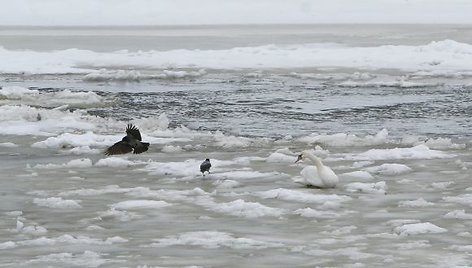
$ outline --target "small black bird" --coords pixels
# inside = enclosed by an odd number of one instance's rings
[[[210,159],[207,158],[205,161],[204,160],[200,166],[200,170],[203,176],[205,176],[204,172],[206,172],[210,173],[211,163],[210,164]]]
[[[139,154],[143,152],[147,151],[150,144],[146,142],[141,142],[141,135],[138,128],[131,124],[128,124],[126,130],[126,136],[122,138],[122,140],[109,147],[105,152],[105,155],[125,154],[133,151],[134,154]]]

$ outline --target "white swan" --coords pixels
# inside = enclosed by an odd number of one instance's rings
[[[330,167],[326,166],[322,163],[320,159],[307,150],[304,150],[298,157],[295,163],[301,160],[309,159],[314,165],[310,165],[304,168],[300,173],[302,175],[302,179],[294,179],[293,178],[294,182],[302,184],[308,186],[312,186],[320,188],[334,188],[339,181],[338,177]]]

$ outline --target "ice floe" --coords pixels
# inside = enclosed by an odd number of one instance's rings
[[[93,119],[89,116],[90,121],[81,118],[84,114],[84,110],[75,110],[74,112],[37,108],[24,105],[2,105],[0,108],[0,134],[9,135],[28,135],[49,136],[53,136],[59,133],[81,131],[94,129],[97,126],[91,122]]]
[[[370,181],[374,179],[374,178],[369,172],[365,171],[352,171],[354,172],[350,172],[341,174],[341,176],[345,177],[344,176],[358,180],[366,181]]]
[[[415,200],[401,201],[399,203],[399,207],[409,207],[414,208],[425,207],[434,206],[435,204],[436,203],[426,201],[425,199],[421,198]]]
[[[88,158],[84,158],[80,159],[75,159],[63,164],[51,164],[53,163],[46,164],[38,164],[34,166],[34,168],[39,169],[48,169],[67,168],[89,168],[93,166],[92,161]]]
[[[318,204],[331,203],[341,203],[350,201],[352,198],[348,196],[344,195],[328,194],[314,194],[306,192],[287,189],[280,188],[276,189],[266,191],[256,192],[255,191],[254,195],[265,199],[278,199],[286,201],[291,201],[305,203],[314,203]]]
[[[466,213],[465,210],[455,210],[450,212],[449,212],[444,215],[444,218],[451,219],[456,219],[471,220],[472,218],[472,214]]]
[[[117,243],[124,243],[129,241],[119,236],[110,237],[102,240],[103,239],[93,238],[88,236],[80,235],[74,236],[69,234],[65,234],[57,237],[41,237],[33,239],[17,241],[16,244],[22,246],[52,246],[58,244],[70,244],[93,245],[111,245]]]
[[[451,139],[452,138],[442,138],[440,137],[436,139],[428,139],[424,144],[430,148],[433,149],[443,150],[446,149],[463,149],[467,146],[465,144],[461,144],[453,143]]]
[[[242,180],[262,178],[277,176],[278,177],[282,177],[284,173],[274,172],[264,172],[248,170],[235,170],[233,171],[224,172],[220,172],[217,174],[219,178],[220,177],[227,179],[238,180]]]
[[[58,148],[83,147],[87,146],[90,147],[94,146],[103,148],[107,146],[111,145],[116,142],[117,136],[109,136],[99,135],[89,131],[83,134],[65,133],[59,135],[55,137],[50,137],[43,141],[37,142],[32,145],[33,147],[40,148]]]
[[[301,252],[304,254],[311,256],[316,256],[317,258],[321,258],[325,257],[330,258],[338,258],[343,257],[347,258],[351,261],[357,261],[372,258],[377,256],[375,254],[363,252],[364,249],[360,247],[347,247],[330,250],[323,249],[303,246],[297,246],[292,249],[293,252]]]
[[[33,201],[36,205],[45,207],[54,208],[64,209],[68,209],[72,208],[73,209],[82,207],[80,204],[81,200],[65,200],[60,197],[50,197],[48,198],[35,198]]]
[[[131,161],[127,159],[119,157],[109,157],[98,160],[95,164],[95,166],[99,167],[103,167],[122,168],[126,168],[132,166],[138,165],[143,163],[139,161]]]
[[[7,241],[7,242],[0,243],[0,250],[9,249],[11,249],[17,247],[17,244],[15,242],[11,241]]]
[[[436,150],[432,150],[425,145],[417,145],[417,146],[406,148],[380,149],[371,149],[365,152],[359,154],[345,157],[346,159],[359,161],[362,160],[399,160],[422,159],[451,158],[455,156],[455,155]]]
[[[406,236],[423,234],[434,233],[432,234],[448,232],[447,231],[447,229],[442,228],[433,224],[429,222],[425,222],[423,223],[419,223],[405,224],[394,228],[394,232],[401,236]]]
[[[371,173],[383,175],[391,175],[389,176],[402,174],[410,172],[412,169],[406,165],[402,164],[394,164],[386,163],[379,166],[377,166],[365,168],[365,170]]]
[[[42,91],[35,89],[30,89],[18,86],[5,86],[0,89],[0,102],[4,102],[10,104],[20,104],[25,105],[47,107],[52,108],[66,105],[65,108],[80,107],[86,107],[92,105],[98,105],[102,106],[107,101],[95,92],[89,91],[72,91],[67,89],[55,91]]]
[[[189,232],[177,235],[159,239],[154,239],[157,241],[150,246],[165,247],[178,245],[199,246],[210,249],[215,248],[247,249],[260,249],[282,247],[284,244],[277,242],[269,242],[261,241],[249,238],[239,237],[235,237],[233,234],[219,231],[198,231],[194,232]]]
[[[436,189],[440,189],[444,190],[448,188],[450,186],[454,184],[454,182],[452,181],[449,181],[445,182],[436,182],[431,184],[432,187]]]
[[[340,133],[328,135],[326,134],[312,134],[309,136],[299,138],[298,141],[303,142],[310,144],[322,144],[335,147],[357,147],[372,146],[377,145],[384,144],[388,142],[388,132],[385,128],[374,135],[367,135],[363,137],[359,137],[353,134]]]
[[[274,152],[267,157],[266,162],[271,163],[294,163],[296,159],[296,156],[294,155],[289,155],[278,152]]]
[[[128,81],[131,82],[135,81],[136,82],[144,80],[161,79],[172,79],[193,78],[202,76],[206,74],[206,71],[203,69],[193,71],[179,70],[166,70],[150,72],[149,71],[145,73],[139,71],[133,70],[113,70],[101,69],[96,72],[92,72],[88,74],[86,74],[83,78],[84,81],[95,82],[99,82],[120,81],[124,82]]]
[[[98,219],[101,220],[115,219],[124,222],[130,221],[134,219],[138,219],[143,217],[142,216],[134,212],[132,212],[124,210],[120,210],[112,208],[109,209],[98,213],[99,217]]]
[[[190,159],[181,162],[152,162],[143,167],[143,170],[147,171],[151,175],[161,175],[184,176],[196,176],[200,174],[199,166],[202,160]],[[212,160],[212,166],[216,166],[218,165],[216,161]]]
[[[106,194],[112,194],[127,193],[133,190],[133,188],[124,188],[120,187],[117,185],[109,185],[98,189],[88,188],[89,189],[84,188],[60,192],[58,195],[64,197],[77,195],[78,196],[92,196]]]
[[[297,209],[292,213],[297,214],[303,217],[313,218],[318,219],[335,219],[340,217],[344,215],[345,214],[331,211],[318,210],[310,208],[305,208],[301,209]]]
[[[19,146],[19,145],[16,144],[11,142],[3,142],[5,143],[0,143],[0,147],[11,148],[15,148]]]
[[[116,209],[123,210],[144,209],[150,209],[161,208],[166,207],[172,205],[164,201],[148,200],[126,200],[128,201],[124,201],[116,203],[111,205],[111,208]]]
[[[229,189],[238,187],[241,185],[238,181],[226,179],[222,180],[218,180],[213,183],[216,187],[218,189]]]
[[[182,147],[180,146],[166,145],[162,148],[162,152],[167,153],[178,153],[183,151]]]
[[[15,231],[21,233],[39,236],[39,235],[43,235],[47,233],[48,231],[45,227],[38,225],[25,225],[21,220],[17,219]]]
[[[26,262],[30,264],[41,263],[59,263],[63,264],[76,266],[97,267],[107,263],[118,263],[122,261],[117,260],[113,260],[102,258],[102,254],[91,251],[85,251],[81,254],[65,253],[54,253],[46,255],[42,255]]]
[[[346,191],[351,192],[373,193],[380,194],[386,194],[388,189],[387,185],[385,181],[378,181],[380,182],[372,183],[364,183],[358,182],[346,184],[345,187]]]
[[[248,202],[242,199],[238,199],[230,202],[219,203],[211,202],[205,202],[201,204],[203,206],[212,211],[240,217],[252,218],[265,217],[265,216],[272,217],[278,217],[282,216],[285,212],[285,210],[280,208],[269,207],[256,202]]]
[[[444,200],[447,202],[452,202],[461,204],[466,205],[472,206],[472,194],[461,194],[463,195],[453,196],[449,196],[443,197],[443,201]]]
[[[194,68],[189,72],[195,72],[198,76],[201,69],[229,69],[254,68],[258,69],[275,68],[332,67],[357,68],[414,70],[435,71],[439,73],[449,73],[453,70],[466,72],[469,68],[471,45],[450,40],[444,40],[416,46],[396,45],[390,45],[366,47],[351,47],[338,44],[327,44],[267,45],[252,47],[240,47],[217,50],[194,50],[180,49],[164,51],[144,51],[133,52],[127,51],[105,52],[96,52],[88,50],[72,49],[53,51],[8,50],[0,47],[0,54],[6,64],[0,64],[0,71],[6,73],[52,74],[50,73],[64,74],[79,73],[89,75],[87,79],[100,81],[123,77],[134,79],[140,75],[133,73],[119,73],[100,71],[100,69],[120,70],[125,66],[129,69],[139,70],[168,69],[169,65],[175,68]],[[187,72],[169,70],[169,75],[164,73],[165,77],[179,77],[188,75]],[[17,60],[19,57],[31,59],[26,64]]]
[[[395,247],[396,247],[400,250],[412,250],[424,248],[428,248],[432,247],[431,243],[427,240],[417,240],[419,241],[414,241],[403,243],[396,244]]]

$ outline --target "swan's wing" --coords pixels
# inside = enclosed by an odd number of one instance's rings
[[[303,184],[308,185],[309,185],[317,187],[323,187],[324,185],[320,178],[319,178],[317,169],[315,166],[309,165],[310,166],[306,166],[300,173],[302,176],[305,183]]]
[[[320,170],[320,174],[323,178],[325,183],[324,184],[328,187],[335,187],[339,181],[339,179],[332,169],[326,166],[325,166]]]
[[[293,182],[303,185],[308,186],[309,184],[303,177],[297,176],[295,177],[293,177],[291,178]]]

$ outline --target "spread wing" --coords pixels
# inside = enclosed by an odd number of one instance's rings
[[[139,129],[135,126],[131,124],[128,124],[126,130],[127,135],[132,137],[133,138],[138,140],[141,141],[141,135]]]
[[[127,143],[122,141],[118,141],[120,142],[117,142],[113,145],[108,148],[105,152],[105,156],[106,155],[125,154],[131,152],[133,148]]]
[[[150,144],[148,143],[146,143],[138,142],[136,146],[134,148],[134,154],[139,154],[144,152],[148,150]]]

